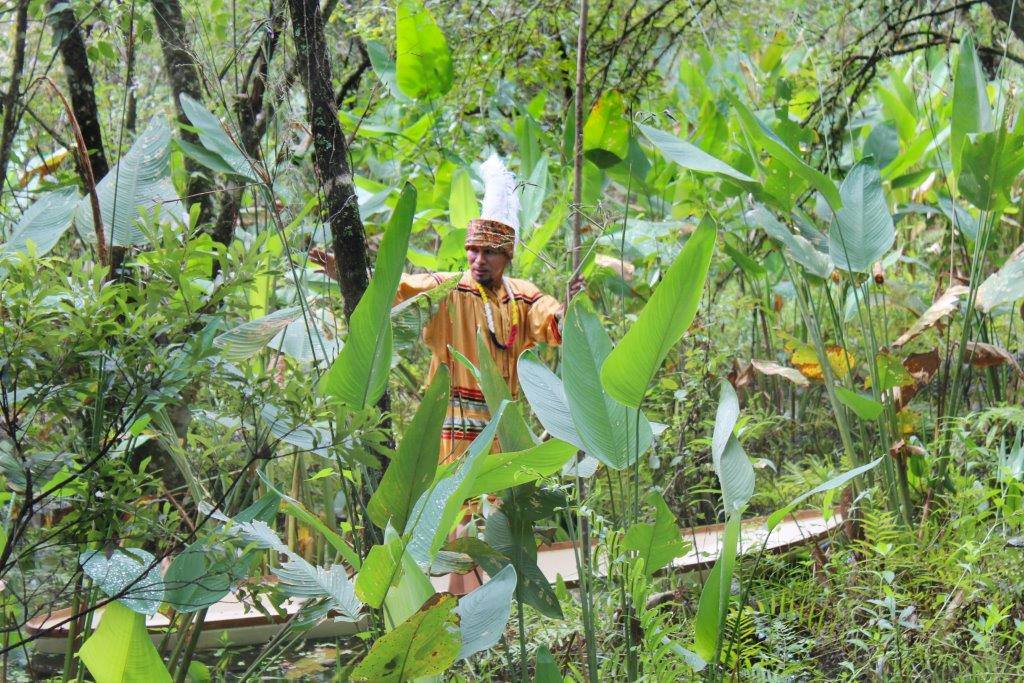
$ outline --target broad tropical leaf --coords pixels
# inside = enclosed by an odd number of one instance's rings
[[[913,323],[909,329],[893,342],[894,347],[901,347],[928,329],[936,325],[940,320],[954,311],[958,308],[960,298],[969,291],[968,287],[961,285],[952,285]]]
[[[560,471],[565,463],[576,453],[577,447],[557,439],[551,439],[534,446],[526,451],[488,455],[482,458],[472,484],[469,488],[467,498],[490,493],[497,493],[505,489],[531,482]]]
[[[1013,302],[1024,297],[1024,245],[1021,245],[999,270],[987,278],[978,288],[976,302],[979,309],[984,312],[989,312],[1001,305]]]
[[[404,542],[389,524],[384,531],[384,543],[372,546],[354,582],[354,589],[357,597],[371,607],[380,608],[393,585],[401,578],[403,566],[402,561],[405,550]]]
[[[831,179],[805,162],[780,138],[766,125],[741,101],[734,95],[729,94],[729,99],[737,111],[744,130],[751,139],[793,174],[821,193],[834,211],[842,205],[842,199]]]
[[[401,92],[414,99],[442,96],[450,90],[453,80],[453,73],[451,55],[444,35],[421,0],[399,0],[396,9],[396,83]]]
[[[526,421],[522,402],[512,400],[510,390],[489,349],[481,333],[478,329],[477,336],[477,360],[479,367],[476,371],[481,389],[492,416],[500,405],[506,404],[504,420],[498,431],[498,437],[502,449],[506,451],[525,451],[536,445],[537,441]]]
[[[627,407],[605,392],[602,382],[601,369],[613,352],[611,340],[600,321],[580,298],[571,303],[563,325],[562,367],[565,378],[565,390],[572,422],[586,452],[611,468],[621,470],[630,465],[649,448],[653,439],[650,424],[644,415],[635,409]]]
[[[218,118],[197,101],[183,92],[179,98],[183,111],[191,123],[198,131],[199,140],[207,151],[219,157],[234,174],[251,181],[259,181],[259,177],[254,168],[254,163],[228,134]]]
[[[606,391],[615,399],[629,407],[638,409],[651,382],[669,352],[693,321],[702,295],[713,252],[717,230],[714,220],[706,215],[695,232],[690,236],[680,253],[626,335],[606,359],[601,369],[601,381]]]
[[[629,123],[625,118],[625,110],[621,95],[613,90],[604,92],[591,110],[584,125],[583,134],[583,148],[585,156],[600,168],[606,168],[619,162],[627,156],[630,128]]]
[[[408,517],[405,534],[412,533],[408,545],[408,551],[419,564],[428,566],[450,530],[474,480],[484,454],[490,451],[508,403],[503,403],[492,415],[491,420],[470,445],[460,464],[454,473],[438,481],[420,496]]]
[[[687,551],[688,543],[684,542],[674,516],[659,493],[653,492],[647,496],[647,502],[655,508],[656,513],[655,522],[651,524],[633,524],[627,529],[623,544],[623,550],[637,552],[637,558],[644,560],[644,571],[647,576],[652,576],[675,558],[684,555]]]
[[[384,475],[367,506],[367,514],[377,526],[384,528],[389,522],[397,529],[405,529],[409,511],[433,480],[437,467],[441,431],[449,403],[450,376],[446,365],[441,365],[438,370]]]
[[[447,594],[438,594],[432,598],[414,615],[374,642],[369,652],[352,672],[352,679],[385,683],[399,683],[442,673],[454,662],[460,650],[461,640],[455,613],[456,602],[454,596]]]
[[[15,226],[9,239],[0,246],[0,254],[14,252],[28,252],[28,243],[34,244],[36,256],[42,256],[50,252],[70,226],[79,198],[77,190],[73,187],[65,187],[43,194],[28,208]]]
[[[773,240],[786,247],[791,257],[809,273],[823,279],[829,277],[834,268],[828,254],[818,250],[811,241],[799,234],[795,234],[762,205],[758,204],[746,213],[746,220],[750,225],[762,228]]]
[[[247,360],[262,350],[287,327],[294,322],[303,318],[303,306],[295,306],[279,310],[257,319],[247,322],[219,335],[214,339],[213,344],[221,350],[220,354],[226,361],[237,362]]]
[[[637,124],[640,131],[665,158],[686,169],[698,172],[719,175],[746,183],[756,183],[753,179],[692,144],[681,139],[670,133],[642,124]]]
[[[739,407],[738,400],[732,385],[727,382],[722,382],[712,441],[712,458],[720,483],[725,511],[729,516],[744,509],[754,490],[754,469],[734,433],[734,428],[739,416]]]
[[[501,570],[486,583],[467,595],[461,598],[455,612],[460,618],[461,645],[456,659],[464,659],[476,653],[490,648],[497,644],[501,638],[508,620],[517,581],[515,569],[509,564]]]
[[[98,628],[80,648],[78,655],[85,664],[96,683],[170,683],[171,677],[149,636],[143,615],[126,607],[118,601],[113,601],[105,606]]]
[[[721,552],[710,573],[701,593],[695,623],[695,634],[694,651],[704,661],[715,661],[722,641],[722,632],[731,592],[737,548],[741,529],[741,512],[735,511],[728,518],[723,535]]]
[[[126,608],[144,614],[155,614],[164,596],[164,586],[159,566],[151,552],[136,548],[124,548],[115,550],[108,556],[101,550],[86,551],[80,554],[79,561],[84,571],[107,596],[120,600]]]
[[[553,437],[572,444],[581,450],[585,450],[582,439],[573,423],[564,386],[562,380],[543,364],[532,350],[526,350],[520,357],[517,365],[520,384],[529,404],[546,431]]]
[[[352,313],[348,337],[337,358],[320,381],[320,390],[326,395],[335,397],[354,410],[361,410],[376,403],[385,391],[392,358],[392,327],[390,317],[391,307],[397,291],[406,253],[416,202],[416,192],[412,185],[406,183],[385,231],[377,256],[376,265],[370,284]]]
[[[849,172],[840,188],[843,205],[836,213],[829,235],[829,254],[833,263],[840,269],[860,273],[869,273],[874,265],[891,249],[895,239],[895,229],[882,186],[881,177],[877,168],[871,164],[863,161],[856,164]]]
[[[881,414],[883,410],[883,405],[869,396],[864,396],[842,386],[835,386],[836,398],[844,405],[849,408],[862,420],[871,421],[877,419]]]
[[[950,138],[950,151],[954,174],[958,176],[961,170],[963,151],[968,135],[992,131],[992,114],[986,90],[987,82],[974,46],[973,37],[968,33],[961,42],[954,77]]]
[[[162,220],[174,217],[180,220],[183,216],[183,208],[170,179],[170,130],[162,117],[154,117],[129,150],[96,186],[106,240],[114,246],[130,246],[147,243],[147,237],[137,226],[141,211],[148,212],[158,209]],[[90,198],[86,196],[79,200],[74,219],[75,227],[82,240],[88,243],[96,242]]]

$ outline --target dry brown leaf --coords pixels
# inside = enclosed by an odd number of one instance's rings
[[[750,363],[733,359],[733,367],[727,375],[728,381],[737,389],[748,386],[753,381],[753,370]]]
[[[1001,347],[981,342],[970,341],[966,343],[965,361],[975,367],[993,367],[1006,363],[1010,364],[1019,375],[1024,379],[1024,373],[1013,355]]]
[[[898,410],[904,408],[923,386],[927,385],[935,375],[940,365],[940,356],[937,348],[927,352],[912,354],[902,361],[902,365],[911,375],[916,382],[912,385],[894,388],[892,392],[893,400]]]
[[[969,291],[968,287],[961,285],[953,285],[946,290],[914,323],[910,328],[893,343],[893,347],[901,347],[926,330],[934,326],[944,317],[956,309],[960,298]]]
[[[774,361],[760,360],[754,359],[750,361],[750,365],[753,369],[762,374],[772,376],[779,376],[799,386],[804,387],[810,386],[810,382],[801,372],[794,368],[784,366]]]

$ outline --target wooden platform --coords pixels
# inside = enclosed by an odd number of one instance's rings
[[[241,599],[233,592],[208,610],[198,645],[198,649],[213,649],[223,645],[223,635],[233,645],[246,645],[267,642],[288,618],[300,609],[302,602],[290,598],[283,605],[284,613],[278,614],[267,598],[263,597],[261,606],[268,616],[259,610],[250,598]],[[819,541],[835,531],[844,521],[837,513],[826,521],[818,510],[805,510],[793,514],[780,523],[768,537],[764,518],[753,518],[744,522],[740,543],[740,552],[755,552],[764,547],[767,552],[782,552],[805,543]],[[693,545],[685,556],[673,560],[670,571],[689,572],[709,567],[719,557],[723,524],[683,529],[683,537]],[[33,643],[40,653],[60,653],[64,651],[71,609],[67,608],[30,620],[26,626],[28,636],[40,635]],[[547,579],[554,583],[559,575],[571,588],[578,583],[575,545],[569,541],[538,547],[538,565]],[[325,620],[312,629],[306,637],[313,639],[351,635],[365,628],[365,624]],[[154,643],[159,644],[166,635],[170,622],[166,615],[158,613],[147,618],[147,626]],[[448,591],[450,575],[430,578],[437,591]],[[599,576],[606,572],[606,563],[601,559],[597,569]],[[100,608],[93,617],[94,627],[103,614]]]

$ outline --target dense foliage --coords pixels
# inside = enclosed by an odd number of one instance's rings
[[[556,1],[506,5],[405,0],[378,5],[292,0],[246,5],[213,0],[104,3],[14,0],[4,7],[0,145],[0,657],[4,680],[53,676],[100,681],[239,680],[282,674],[336,680],[406,680],[434,676],[507,680],[843,679],[1019,675],[1024,633],[1024,584],[1018,570],[1024,509],[1024,223],[1021,21],[1004,3],[834,5],[594,0],[585,14]],[[463,270],[466,226],[480,211],[480,160],[499,151],[521,179],[521,237],[512,271],[563,299],[574,274],[587,286],[566,308],[561,348],[533,348],[518,359],[522,395],[512,396],[486,351],[475,369],[493,417],[462,460],[439,466],[436,447],[451,388],[443,370],[428,384],[420,330],[449,291],[442,287],[392,309],[401,272]],[[270,639],[248,650],[198,648],[207,611],[232,592],[273,613],[302,602]],[[827,538],[772,556],[747,534],[775,526],[800,507],[843,517]],[[573,540],[579,581],[549,583],[538,570],[538,545]],[[669,564],[691,550],[692,528],[720,522],[722,545],[700,570],[680,575]],[[38,618],[67,606],[65,657],[38,657]],[[429,577],[479,568],[490,578],[464,597],[436,590]],[[350,635],[306,658],[310,628],[343,621]],[[339,254],[339,279],[329,277],[308,258],[313,246]],[[166,614],[166,637],[153,646],[142,615]],[[477,500],[466,537],[450,540],[470,500]],[[582,131],[576,135],[576,83],[583,85]]]

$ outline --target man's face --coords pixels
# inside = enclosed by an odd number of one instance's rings
[[[500,281],[509,262],[509,258],[504,251],[490,247],[471,245],[466,247],[466,254],[471,273],[475,281],[482,285],[489,287]]]

